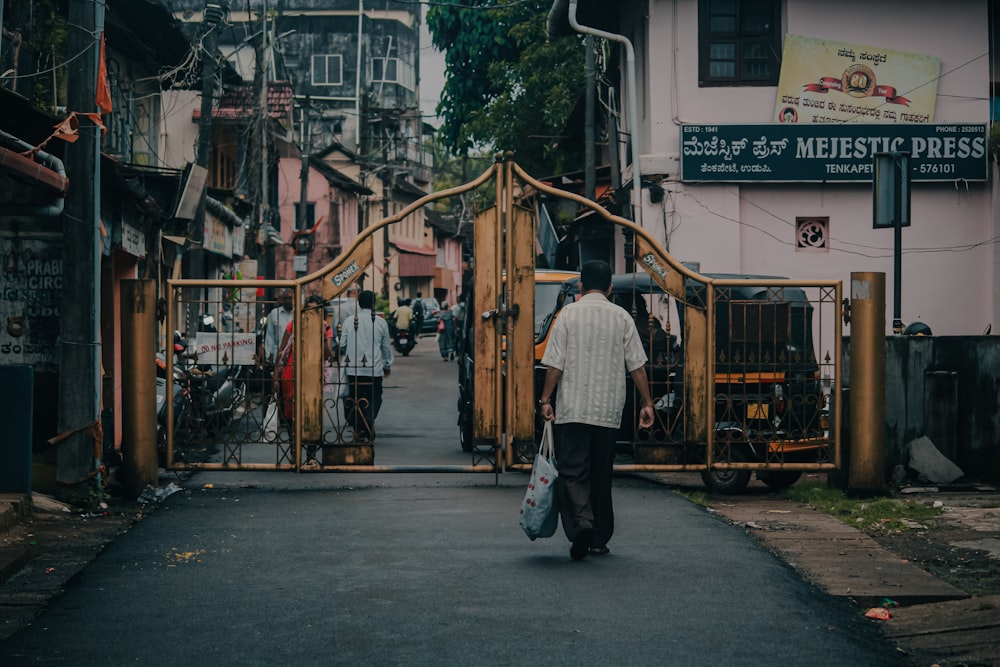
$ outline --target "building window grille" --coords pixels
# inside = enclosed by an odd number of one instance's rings
[[[777,85],[780,67],[781,36],[779,14],[779,0],[699,0],[699,82],[701,86],[764,86]]]

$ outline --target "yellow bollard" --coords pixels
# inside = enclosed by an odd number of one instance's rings
[[[155,353],[156,320],[155,315],[156,301],[154,280],[124,280],[121,289],[121,312],[122,410],[122,437],[124,484],[127,494],[135,499],[147,485],[157,486],[158,482]]]
[[[849,414],[851,443],[848,486],[848,492],[857,495],[877,495],[885,492],[885,383],[886,365],[885,342],[885,274],[874,272],[851,273],[851,305],[850,407]]]

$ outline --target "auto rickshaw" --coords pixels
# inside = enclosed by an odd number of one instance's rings
[[[715,308],[714,439],[714,462],[754,462],[776,465],[783,463],[825,463],[832,460],[833,449],[829,440],[827,402],[814,349],[812,330],[813,307],[801,287],[767,286],[767,281],[784,280],[778,277],[726,274],[705,274],[707,278],[746,281],[745,285],[717,287]],[[685,301],[671,299],[647,273],[640,272],[614,275],[610,299],[634,315],[648,355],[647,373],[656,410],[653,428],[637,430],[639,397],[628,377],[627,398],[618,439],[618,453],[632,458],[636,464],[704,465],[708,445],[685,434],[684,343],[672,331],[683,331],[686,308],[705,307],[706,285],[687,279]],[[752,471],[744,469],[709,469],[701,472],[704,483],[715,493],[738,493],[748,484]],[[777,468],[757,471],[758,479],[776,489],[792,485],[802,472]],[[555,308],[545,322],[545,335],[563,305],[579,295],[578,279],[565,281]],[[536,368],[536,391],[546,369],[539,363]],[[653,306],[659,307],[663,315],[652,314]]]

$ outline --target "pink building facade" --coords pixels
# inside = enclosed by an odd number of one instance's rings
[[[279,160],[279,210],[281,225],[279,232],[285,244],[275,249],[275,278],[289,279],[315,272],[327,265],[357,238],[359,231],[360,208],[363,196],[371,194],[370,190],[321,161],[312,161],[309,166],[306,194],[306,228],[301,230],[296,228],[298,205],[301,200],[301,159],[286,157]],[[309,236],[311,241],[306,252],[297,252],[296,239],[298,235]]]

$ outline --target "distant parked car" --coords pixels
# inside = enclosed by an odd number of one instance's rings
[[[423,322],[419,333],[436,333],[438,324],[440,311],[440,305],[437,299],[432,297],[426,297],[421,299],[423,303],[424,309]],[[413,303],[411,303],[411,308],[413,307]]]

